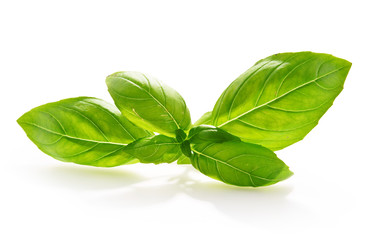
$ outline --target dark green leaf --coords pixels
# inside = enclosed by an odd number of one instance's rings
[[[258,145],[242,142],[231,142],[215,143],[205,143],[192,145],[194,156],[191,160],[193,166],[202,173],[208,176],[226,183],[239,186],[251,186],[256,187],[270,185],[286,179],[292,175],[292,173],[286,165],[270,150]]]
[[[182,153],[186,156],[190,158],[192,155],[190,144],[190,142],[189,141],[186,141],[182,142],[180,146]]]
[[[181,143],[185,140],[187,136],[185,132],[183,130],[179,129],[177,130],[176,131],[176,138],[179,143]]]
[[[215,105],[212,115],[214,125],[241,138],[242,140],[262,145],[273,150],[281,149],[302,139],[316,125],[323,114],[327,111],[343,88],[343,84],[352,64],[344,59],[337,58],[331,55],[308,52],[300,52],[298,53],[288,53],[276,54],[260,61],[234,81],[223,93]]]
[[[110,167],[128,163],[135,160],[133,157],[123,151],[124,146],[138,138],[151,135],[151,133],[137,127],[124,117],[121,114],[116,107],[99,99],[87,97],[80,97],[78,98],[72,98],[46,104],[33,109],[19,118],[18,122],[32,141],[45,153],[61,161],[72,162],[79,164],[106,167]]]
[[[221,143],[219,142],[234,141],[240,141],[240,138],[237,137],[223,130],[213,126],[206,126],[202,125],[204,126],[200,126],[192,128],[189,132],[189,134],[188,138],[190,143],[194,144],[212,142]]]
[[[155,132],[158,132],[171,137],[175,137],[175,130],[180,129],[186,131],[189,129],[191,124],[190,113],[183,98],[173,89],[161,83],[155,78],[136,72],[117,72],[107,77],[106,82],[108,86],[108,89],[116,105],[127,118],[138,126],[145,129]]]
[[[140,139],[131,143],[125,147],[124,151],[135,157],[140,160],[141,163],[152,163],[156,164],[165,163],[170,163],[176,160],[180,157],[181,153],[180,148],[180,144],[173,138],[162,135],[153,136]]]

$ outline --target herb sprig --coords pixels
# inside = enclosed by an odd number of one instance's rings
[[[259,61],[229,85],[219,98],[212,111],[205,114],[195,124],[191,123],[190,113],[184,100],[179,93],[152,77],[138,72],[118,72],[108,76],[106,82],[109,92],[114,100],[115,106],[100,99],[89,97],[70,98],[36,107],[23,115],[17,121],[29,137],[41,151],[61,161],[100,167],[110,167],[135,163],[167,163],[190,164],[205,175],[231,185],[256,187],[274,184],[290,177],[292,173],[289,168],[273,151],[281,149],[301,140],[313,129],[341,91],[351,66],[350,62],[331,55],[309,52],[275,54]]]

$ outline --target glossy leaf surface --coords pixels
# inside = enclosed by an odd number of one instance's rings
[[[240,138],[233,135],[223,130],[213,126],[207,126],[204,125],[192,128],[189,132],[188,138],[190,143],[193,144],[204,143],[213,142],[217,143],[229,141],[240,141]]]
[[[191,160],[193,166],[202,173],[210,177],[232,185],[257,187],[261,186],[270,185],[286,179],[292,175],[292,173],[286,165],[270,150],[259,145],[242,142],[231,142],[215,143],[205,143],[192,145],[192,149],[195,154]]]
[[[139,138],[151,135],[151,133],[147,131],[137,127],[124,117],[121,114],[117,108],[110,104],[102,100],[88,97],[77,97],[50,103],[37,107],[26,113],[18,119],[18,122],[32,141],[45,153],[61,161],[72,162],[79,164],[106,167],[110,167],[128,163],[134,161],[134,157],[124,152],[123,149],[127,144]]]
[[[337,58],[331,55],[308,52],[300,52],[298,53],[285,53],[273,55],[260,61],[239,77],[225,90],[217,102],[212,113],[213,124],[239,137],[244,141],[262,145],[273,150],[281,149],[303,139],[308,132],[315,127],[323,114],[327,111],[343,88],[344,82],[352,64],[344,59]]]
[[[136,72],[117,72],[107,77],[106,82],[108,86],[108,89],[116,105],[127,118],[140,127],[154,132],[158,132],[171,137],[175,137],[175,132],[177,129],[188,130],[191,124],[190,113],[183,98],[173,89],[161,83],[155,78]]]
[[[170,163],[176,161],[180,156],[182,154],[180,150],[180,143],[177,142],[176,139],[162,135],[153,136],[140,139],[131,143],[125,147],[125,151],[131,155],[137,158],[142,163],[152,163],[156,164],[165,163]]]

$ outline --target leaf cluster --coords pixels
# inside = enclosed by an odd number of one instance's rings
[[[190,112],[182,96],[173,89],[151,76],[137,72],[119,72],[109,75],[106,79],[108,90],[114,101],[115,106],[100,99],[89,97],[70,98],[36,107],[23,115],[17,120],[30,139],[40,150],[58,160],[99,167],[111,167],[139,162],[156,164],[167,163],[190,164],[197,170],[210,177],[232,185],[257,187],[274,184],[290,177],[292,173],[284,162],[278,158],[274,151],[284,148],[302,139],[313,129],[341,91],[345,80],[351,66],[350,62],[330,55],[310,52],[276,54],[261,60],[232,82],[224,91],[216,103],[213,110],[204,114],[195,124],[191,123]]]

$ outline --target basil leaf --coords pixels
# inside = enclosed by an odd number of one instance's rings
[[[191,164],[191,162],[190,158],[183,154],[177,159],[177,164],[182,165],[187,164]]]
[[[190,130],[188,136],[189,142],[193,144],[211,142],[217,142],[215,143],[230,141],[240,141],[240,138],[233,135],[221,129],[217,128],[213,126],[206,126],[202,125],[202,126],[195,127]]]
[[[176,131],[176,140],[180,143],[181,143],[185,140],[187,136],[185,132],[183,130],[179,129],[177,130]]]
[[[193,157],[191,160],[193,166],[202,173],[210,177],[232,185],[243,186],[249,186],[256,187],[270,185],[286,179],[292,175],[292,173],[289,169],[272,151],[259,145],[242,142],[231,142],[215,143],[205,143],[192,145],[192,149],[194,153]]]
[[[181,152],[186,156],[190,158],[191,157],[192,157],[191,147],[190,146],[190,142],[186,140],[187,141],[182,142],[180,146]]]
[[[46,104],[35,108],[21,116],[17,121],[24,130],[28,136],[37,146],[41,150],[45,153],[59,160],[67,162],[71,162],[79,164],[103,167],[109,167],[135,162],[133,157],[123,151],[125,145],[139,138],[151,135],[152,133],[137,127],[122,116],[118,109],[102,100],[89,97],[77,97]]]
[[[180,146],[176,139],[172,138],[162,135],[153,136],[140,139],[131,143],[125,147],[124,151],[135,157],[140,160],[141,163],[152,163],[156,164],[165,163],[170,163],[178,159],[181,155]]]
[[[173,89],[161,83],[156,79],[137,72],[117,72],[107,77],[106,82],[108,86],[108,89],[116,105],[127,118],[138,126],[145,129],[163,134],[174,138],[176,129],[181,129],[185,131],[189,129],[191,124],[190,113],[183,98]]]
[[[215,142],[217,143],[229,141],[236,141],[241,142],[240,138],[239,138],[213,126],[206,126],[202,125],[202,126],[195,127],[193,128],[189,131],[188,140],[184,141],[181,145],[181,151],[184,153],[182,154],[186,157],[181,156],[176,163],[181,164],[191,164],[190,158],[192,157],[190,144],[206,143],[208,142],[210,143]]]
[[[214,125],[241,138],[242,140],[262,145],[273,150],[281,149],[300,140],[315,127],[323,114],[329,109],[337,95],[341,92],[346,77],[352,64],[344,59],[337,58],[331,55],[308,52],[299,52],[297,53],[285,53],[273,55],[260,61],[239,77],[225,90],[215,105],[212,115]]]
[[[195,122],[193,126],[196,127],[194,126],[205,125],[213,125],[212,120],[212,112],[210,111],[211,112],[206,112],[202,117]]]

